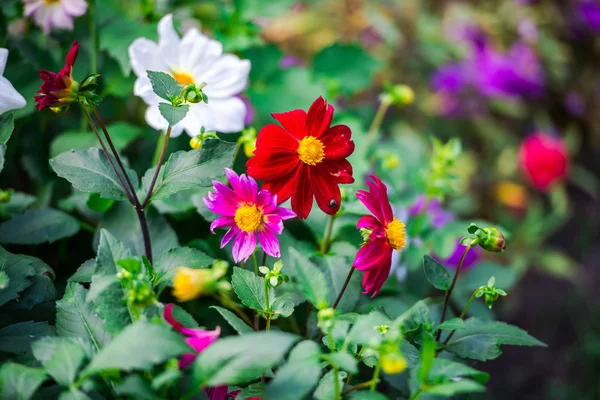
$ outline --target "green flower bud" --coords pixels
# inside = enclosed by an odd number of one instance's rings
[[[0,204],[4,204],[9,202],[12,196],[12,190],[10,189],[6,190],[0,190]]]
[[[504,236],[500,230],[494,227],[484,228],[480,228],[475,224],[471,224],[468,229],[469,233],[476,235],[472,243],[474,244],[478,243],[481,247],[488,251],[495,252],[501,252],[505,250],[506,246],[506,241]]]
[[[402,84],[400,85],[396,85],[390,88],[389,93],[391,96],[392,104],[402,107],[407,106],[413,103],[415,98],[415,94],[413,89],[407,85]]]

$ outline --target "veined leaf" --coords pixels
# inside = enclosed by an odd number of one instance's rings
[[[452,278],[447,270],[441,265],[431,257],[429,255],[425,255],[423,259],[423,263],[424,271],[428,281],[437,289],[446,291],[450,286]]]
[[[35,392],[42,383],[48,378],[44,370],[40,368],[33,368],[10,362],[8,362],[0,367],[0,381],[2,385],[0,389],[0,399],[5,400],[17,399],[22,400],[28,400]]]
[[[54,332],[47,322],[41,322],[27,321],[9,325],[1,329],[0,330],[0,351],[5,352],[14,353],[16,354],[26,352],[30,350],[31,343],[45,336],[53,336]]]
[[[199,268],[208,267],[213,263],[214,259],[203,252],[197,249],[186,247],[180,247],[168,250],[162,253],[154,263],[154,269],[156,273],[155,286],[161,283],[166,284],[171,284],[177,267]]]
[[[263,312],[267,309],[264,281],[249,270],[245,270],[238,267],[234,267],[231,282],[234,290],[243,304],[249,308]],[[269,301],[272,303],[275,299],[275,293],[273,288],[269,287]]]
[[[291,247],[289,249],[290,256],[294,261],[290,268],[290,273],[296,280],[299,288],[309,302],[310,302],[317,308],[325,306],[329,303],[329,290],[325,276],[322,271],[309,260]]]
[[[187,104],[178,106],[174,106],[170,104],[164,103],[159,103],[159,110],[162,116],[166,119],[170,126],[174,126],[175,125],[185,118],[186,115],[189,110],[189,105]]]
[[[75,235],[79,230],[79,223],[75,218],[61,211],[53,209],[31,209],[20,215],[18,215],[7,221],[0,224],[0,242],[14,244],[40,244],[45,242],[52,243],[58,240]]]
[[[68,386],[74,382],[78,372],[86,356],[86,352],[80,343],[73,339],[67,338],[48,337],[36,341],[32,346],[33,353],[37,360],[41,362],[47,372],[60,384],[64,386]]]
[[[152,85],[154,93],[160,97],[165,100],[171,101],[171,99],[179,95],[181,90],[177,81],[170,75],[166,73],[157,71],[147,71],[147,75]]]
[[[212,308],[218,311],[224,319],[228,322],[230,326],[234,329],[241,335],[248,333],[253,332],[253,329],[245,323],[245,322],[230,311],[221,307],[216,306],[212,306]]]

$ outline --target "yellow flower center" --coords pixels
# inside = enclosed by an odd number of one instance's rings
[[[44,0],[44,2],[46,5],[50,5],[55,4],[60,2],[62,0]]]
[[[325,148],[322,142],[314,137],[308,136],[301,140],[297,151],[300,159],[305,164],[313,166],[323,161],[325,154]]]
[[[176,270],[176,274],[173,280],[173,295],[179,302],[183,302],[192,300],[203,295],[210,294],[210,287],[214,280],[211,275],[213,273],[208,269],[193,269],[185,267],[178,267]]]
[[[173,74],[174,79],[180,84],[185,85],[192,84],[195,82],[194,81],[193,77],[189,74],[185,72],[178,71],[174,71]]]
[[[257,230],[262,224],[263,220],[263,215],[261,210],[254,205],[246,205],[238,208],[235,213],[234,220],[240,230],[247,232],[253,232]]]
[[[386,230],[386,234],[391,247],[399,252],[405,245],[405,224],[394,217],[392,222],[389,223]]]

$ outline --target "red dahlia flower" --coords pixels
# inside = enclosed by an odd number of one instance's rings
[[[330,127],[334,110],[332,106],[327,104],[320,96],[311,106],[308,113],[300,109],[272,115],[281,125],[269,124],[260,131],[257,138],[255,156],[248,161],[247,166],[248,174],[264,182],[263,189],[267,190],[282,202],[290,198],[293,211],[302,219],[306,219],[310,212],[314,196],[320,209],[331,216],[339,210],[341,199],[338,184],[349,184],[354,182],[351,164],[345,159],[354,152],[354,143],[351,139],[351,131],[348,126],[340,125]]]
[[[370,181],[366,183],[371,191],[358,190],[356,196],[362,202],[373,215],[365,215],[358,220],[357,227],[365,237],[365,242],[357,253],[353,266],[364,273],[362,283],[364,290],[364,294],[372,293],[372,298],[379,292],[390,272],[393,250],[400,251],[405,245],[405,224],[394,217],[387,194],[387,188],[379,178],[372,176]]]
[[[562,140],[543,133],[537,133],[523,140],[519,150],[519,162],[521,169],[538,190],[545,191],[549,189],[556,183],[561,180],[567,175],[569,161],[566,146]]]
[[[41,88],[37,93],[35,99],[39,111],[47,107],[52,108],[66,106],[73,102],[77,99],[77,93],[79,84],[72,78],[73,66],[77,57],[80,45],[75,40],[66,57],[65,66],[57,73],[52,72],[45,70],[40,70],[39,74],[43,81]]]

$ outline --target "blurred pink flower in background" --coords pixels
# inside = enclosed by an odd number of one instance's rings
[[[540,191],[547,191],[567,176],[569,168],[569,159],[567,149],[564,141],[560,138],[551,136],[542,132],[538,132],[530,136],[523,141],[519,150],[519,162],[521,170],[531,183]]]
[[[50,34],[53,27],[62,29],[73,30],[73,18],[84,15],[87,11],[88,5],[85,0],[23,0],[25,16],[31,16],[35,24],[41,27],[43,31],[46,35]]]

